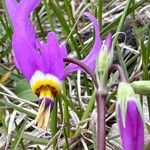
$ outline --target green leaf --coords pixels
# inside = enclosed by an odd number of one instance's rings
[[[16,83],[15,92],[16,93],[18,97],[31,101],[37,101],[38,99],[38,98],[32,91],[29,83],[24,79],[22,80],[20,80],[20,81]]]
[[[21,127],[15,139],[12,143],[11,146],[11,150],[17,150],[18,148],[18,146],[21,140],[21,139],[25,128],[26,122],[25,120]]]
[[[31,89],[26,89],[28,90],[25,90],[17,94],[17,96],[23,99],[25,99],[29,101],[37,101],[38,99],[38,97],[33,93]]]
[[[25,90],[30,89],[31,89],[30,84],[24,79],[21,80],[16,83],[15,90],[15,92],[18,93]]]

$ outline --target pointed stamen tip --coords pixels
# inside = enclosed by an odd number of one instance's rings
[[[46,97],[45,100],[45,106],[46,108],[50,106],[52,101],[52,100]]]
[[[46,108],[50,107],[50,112],[54,111],[53,110],[54,105],[54,101],[48,98],[46,98],[45,102],[45,106]]]
[[[45,107],[44,105],[45,109],[43,110],[46,110],[49,106],[50,108],[50,112],[52,112],[54,105],[54,101],[47,97],[45,99]],[[38,103],[39,107],[41,105],[43,100],[44,100],[44,98],[40,98],[42,99],[39,99]]]

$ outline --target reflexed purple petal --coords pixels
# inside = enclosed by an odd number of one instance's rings
[[[41,55],[43,59],[44,68],[43,72],[46,73],[50,73],[56,76],[60,79],[61,79],[64,73],[64,65],[63,58],[66,52],[62,51],[63,49],[64,51],[64,48],[60,48],[60,46],[58,42],[58,40],[55,33],[54,32],[50,32],[48,35],[47,39],[47,43],[42,45],[41,54]]]
[[[100,51],[102,43],[100,36],[99,24],[95,17],[93,16],[89,13],[84,13],[85,17],[86,16],[92,21],[95,32],[95,39],[94,44],[91,50],[90,51],[90,52],[85,59],[82,60],[82,62],[86,64],[94,71],[96,66],[96,60]],[[82,70],[79,66],[72,64],[68,66],[66,70],[66,74],[65,75],[71,74],[70,73],[78,70]]]
[[[35,34],[33,29],[32,24],[29,17],[30,17],[30,14],[40,2],[42,0],[32,0],[31,2],[25,1],[27,0],[22,0],[18,3],[17,4],[16,0],[6,0],[6,7],[8,10],[8,14],[9,12],[10,19],[13,25],[14,33],[17,36],[21,35],[25,37],[29,40],[30,38],[30,43],[31,41],[33,45],[34,44],[35,38]],[[16,11],[17,9],[17,13]]]
[[[15,23],[16,19],[20,19],[19,20],[24,18],[25,17],[27,18],[34,9],[40,4],[41,0],[34,0],[30,1],[30,2],[26,0],[22,0],[19,2],[18,2],[15,0],[6,0],[5,3],[10,17],[13,23],[13,20]],[[18,18],[15,17],[18,16]]]
[[[22,1],[18,3],[14,0],[11,1],[9,0],[6,1],[6,6],[8,10],[13,27],[14,30],[12,40],[13,53],[16,66],[20,69],[23,74],[29,81],[32,75],[35,71],[40,69],[43,68],[42,61],[41,57],[36,50],[36,42],[35,35],[32,24],[29,17],[32,10],[39,4],[40,0],[34,0],[31,2],[30,3],[25,0],[22,0]],[[18,11],[15,13],[16,9]],[[13,13],[13,15],[10,14]],[[14,14],[13,12],[14,10]]]
[[[135,103],[135,101],[131,100],[129,100],[127,106],[126,119],[125,123],[125,127],[124,128],[121,114],[120,106],[119,105],[118,112],[118,119],[120,131],[122,141],[122,145],[124,150],[141,150],[143,149],[144,137],[144,126],[143,121]]]
[[[23,14],[28,16],[31,12],[32,11],[40,4],[41,0],[31,0],[30,2],[26,0],[21,0],[19,3],[20,8],[21,12],[18,13],[25,13]]]
[[[37,53],[31,43],[27,41],[24,37],[19,36],[17,37],[18,36],[13,36],[12,42],[12,46],[14,51],[14,55],[17,63],[17,67],[19,67],[19,68],[23,74],[26,78],[28,80],[30,80],[31,77],[36,70],[40,70],[41,66],[42,68],[42,63],[40,55]],[[39,67],[40,65],[40,69]]]
[[[104,44],[108,50],[108,51],[111,50],[112,42],[112,37],[111,33],[108,33],[108,34],[105,40]]]
[[[99,53],[102,43],[101,36],[100,38],[100,33],[99,24],[95,17],[91,15],[92,14],[86,12],[86,13],[83,14],[86,16],[92,21],[95,32],[95,39],[94,44],[91,50],[90,51],[90,52],[87,57],[82,61],[86,64],[88,64],[94,71],[94,69],[96,66],[96,58]]]

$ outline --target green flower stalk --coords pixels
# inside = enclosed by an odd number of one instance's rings
[[[143,95],[150,95],[150,81],[148,80],[149,81],[144,80],[146,81],[135,81],[131,83],[131,85],[133,88],[136,94],[137,93]]]

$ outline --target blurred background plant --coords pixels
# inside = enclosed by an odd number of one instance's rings
[[[51,118],[51,130],[44,132],[35,126],[34,121],[38,108],[37,102],[38,98],[32,93],[29,83],[25,80],[19,71],[14,67],[11,44],[12,28],[5,8],[4,1],[0,1],[0,114],[0,149],[35,149],[39,150],[48,149],[95,149],[96,137],[95,131],[96,115],[94,91],[93,85],[89,76],[79,71],[69,76],[63,84],[63,91],[58,98],[53,112]],[[92,45],[93,38],[94,36],[91,28],[92,26],[83,15],[83,12],[88,11],[96,16],[101,26],[101,35],[104,39],[108,32],[112,32],[114,35],[114,42],[113,46],[114,50],[114,62],[123,64],[127,77],[130,82],[141,79],[145,80],[149,80],[150,30],[150,4],[148,0],[134,0],[130,1],[118,0],[114,1],[110,0],[83,0],[82,2],[75,0],[54,1],[52,0],[43,0],[40,6],[32,13],[31,18],[38,36],[44,41],[48,32],[51,31],[55,31],[61,40],[61,41],[66,43],[69,56],[80,59],[87,55]],[[109,77],[109,88],[111,87],[106,103],[106,130],[107,149],[121,150],[119,134],[115,116],[116,95],[116,90],[119,80],[118,72],[116,71]],[[143,104],[144,112],[144,116],[146,121],[145,136],[145,145],[149,145],[149,137],[148,133],[150,132],[150,97],[141,95],[141,103]],[[124,20],[120,19],[120,15],[124,16]],[[118,56],[118,51],[120,52],[122,59]]]

